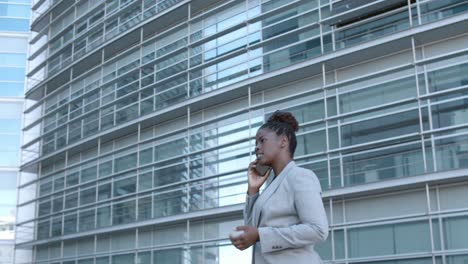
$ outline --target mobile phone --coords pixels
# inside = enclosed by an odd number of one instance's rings
[[[269,171],[267,170],[271,168],[271,167],[259,164],[260,163],[257,163],[255,168],[257,172],[258,172],[260,176],[266,176],[267,171]]]

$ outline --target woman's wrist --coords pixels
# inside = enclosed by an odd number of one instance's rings
[[[247,193],[249,196],[255,195],[255,194],[259,192],[259,188],[250,188],[249,186]]]

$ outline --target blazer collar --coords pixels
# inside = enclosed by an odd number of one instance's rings
[[[256,227],[258,227],[260,218],[260,213],[264,204],[278,188],[283,180],[288,176],[291,169],[295,166],[297,165],[295,163],[292,159],[283,169],[280,173],[275,180],[271,181],[269,185],[266,188],[260,195],[255,203],[253,213],[254,213],[253,218]]]

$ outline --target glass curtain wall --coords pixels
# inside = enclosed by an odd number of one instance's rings
[[[465,171],[468,166],[467,72],[466,35],[461,34],[442,40],[418,41],[408,33],[410,29],[421,30],[429,37],[439,21],[466,17],[467,1],[409,1],[378,12],[358,6],[350,11],[367,14],[356,22],[339,12],[338,3],[325,1],[222,1],[201,9],[203,2],[167,1],[81,1],[66,8],[61,1],[37,3],[36,10],[52,20],[31,41],[29,84],[18,207],[19,229],[23,235],[17,243],[26,246],[34,245],[34,263],[214,263],[249,262],[251,251],[237,251],[226,238],[232,227],[242,224],[242,211],[247,184],[244,170],[253,156],[255,132],[276,109],[291,111],[300,123],[295,161],[316,173],[322,186],[331,229],[329,239],[316,247],[325,261],[344,263],[458,263],[464,260],[467,246],[463,232],[456,231],[467,219],[466,184],[428,183],[413,188],[357,197],[338,196],[333,194],[381,185],[401,184],[405,181],[420,181],[426,176]],[[279,85],[264,80],[294,70],[300,71],[302,78]],[[163,18],[166,13],[173,15],[175,23],[154,33],[146,25]],[[344,67],[336,66],[332,59],[354,48],[357,56]],[[360,60],[369,51],[376,52],[384,39],[401,48],[389,51],[380,49],[376,57]],[[80,61],[89,62],[92,58],[103,58],[81,70]],[[136,36],[137,41],[129,41],[125,36]],[[319,70],[311,70],[313,61]],[[393,209],[394,204],[408,205]]]

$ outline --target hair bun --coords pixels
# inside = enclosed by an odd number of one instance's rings
[[[284,112],[277,110],[271,115],[267,121],[268,122],[278,122],[285,123],[289,124],[292,128],[294,132],[297,132],[299,128],[299,125],[295,117],[289,112]]]

